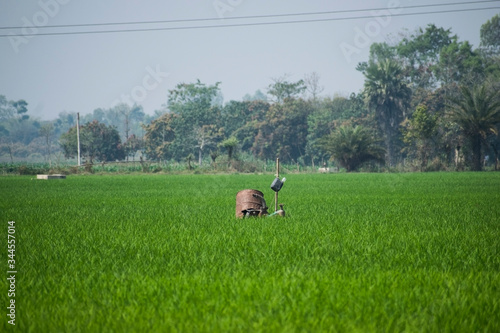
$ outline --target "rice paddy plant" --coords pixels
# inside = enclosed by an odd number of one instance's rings
[[[423,331],[500,331],[500,173],[429,173],[425,174],[289,174],[278,200],[285,203],[286,217],[235,220],[235,194],[246,187],[262,190],[269,206],[274,207],[274,194],[269,188],[272,175],[113,175],[69,176],[64,180],[42,181],[24,177],[0,177],[2,239],[6,239],[6,221],[16,220],[18,272],[17,329],[30,332],[68,331],[75,332],[158,331],[201,332],[234,331],[280,332]],[[0,282],[2,304],[6,304],[7,281]],[[6,263],[6,251],[2,249],[1,262]],[[4,317],[2,328],[11,329]]]

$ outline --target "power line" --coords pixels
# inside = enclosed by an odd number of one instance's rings
[[[230,24],[208,25],[191,26],[171,27],[146,28],[132,29],[108,30],[82,31],[56,32],[44,32],[28,34],[6,34],[0,35],[0,38],[5,37],[18,37],[41,36],[79,35],[88,34],[122,33],[159,31],[201,29],[214,28],[240,27],[288,24],[309,23],[319,22],[338,21],[374,18],[374,15],[363,15],[359,16],[316,19],[295,20],[287,21],[257,22],[253,23],[240,23]],[[400,13],[390,14],[391,17],[427,15],[462,12],[471,11],[478,11],[485,10],[500,9],[500,6],[496,7],[473,8],[465,9],[454,9],[438,11],[434,11],[410,13]],[[284,15],[308,15],[303,13],[301,14],[281,14]],[[97,24],[100,25],[108,25],[119,24],[117,23],[111,23],[107,24]],[[408,7],[397,7],[400,9],[409,8],[414,6],[410,6]],[[372,11],[378,9],[368,9],[363,11]],[[129,23],[119,23],[122,24],[137,24],[136,23]],[[70,27],[75,27],[81,25],[71,25]],[[427,6],[438,6],[436,4]],[[51,26],[54,27],[64,27],[62,26]],[[208,19],[198,19],[201,20],[210,20]],[[485,2],[493,2],[491,1],[482,1]],[[260,18],[264,16],[257,16]],[[164,23],[168,21],[161,21]],[[182,21],[186,20],[178,20]],[[35,27],[39,28],[43,27]]]
[[[215,21],[220,21],[222,18],[198,18],[196,19],[185,19],[167,20],[145,21],[116,22],[98,23],[73,24],[59,25],[49,25],[36,27],[40,29],[59,28],[89,27],[102,26],[136,25],[155,24],[178,23],[200,22]],[[228,17],[222,19],[225,20],[242,20],[265,18],[293,17],[294,16],[305,16],[322,15],[339,14],[387,10],[387,7],[376,8],[356,9],[319,12],[292,13],[284,14],[258,15],[250,16]],[[476,4],[498,2],[498,0],[485,0],[481,1],[469,1],[463,2],[443,3],[422,5],[398,6],[397,9],[410,9],[435,7],[454,6]],[[18,26],[8,26],[6,27],[0,27],[0,30],[10,30],[21,29],[24,27]]]

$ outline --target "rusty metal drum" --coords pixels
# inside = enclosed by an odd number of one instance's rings
[[[266,208],[266,204],[263,197],[265,195],[260,191],[252,189],[244,189],[246,190],[239,191],[236,196],[236,217],[241,218],[245,217],[245,213],[248,211],[259,211],[262,209]]]

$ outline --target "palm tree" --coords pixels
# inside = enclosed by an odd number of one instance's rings
[[[478,87],[472,88],[464,86],[460,88],[460,98],[449,98],[449,105],[450,109],[447,115],[451,121],[457,124],[461,129],[470,142],[472,150],[473,163],[472,167],[474,171],[482,171],[481,154],[481,146],[489,134],[493,134],[498,135],[497,126],[500,122],[500,96],[498,91],[490,93],[485,84]]]
[[[372,160],[382,162],[384,161],[385,149],[379,145],[379,140],[375,139],[367,129],[362,126],[358,126],[354,127],[350,126],[342,126],[330,134],[324,141],[324,148],[341,166],[346,168],[348,172],[356,170],[364,163]]]
[[[402,69],[395,60],[387,59],[377,63],[372,63],[364,70],[365,80],[364,89],[365,101],[369,109],[375,112],[379,128],[384,135],[384,139],[386,148],[386,164],[390,166],[394,165],[396,152],[396,142],[400,125],[405,117],[405,112],[409,105],[411,90],[404,81]]]

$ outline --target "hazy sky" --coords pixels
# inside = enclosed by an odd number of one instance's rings
[[[61,111],[72,111],[87,114],[98,108],[108,108],[119,102],[139,102],[150,115],[167,101],[168,90],[181,82],[194,82],[199,78],[203,83],[212,84],[219,81],[225,102],[232,99],[239,100],[247,93],[253,94],[257,89],[265,92],[272,79],[287,74],[290,81],[296,81],[314,71],[320,75],[320,83],[324,88],[323,95],[346,94],[362,90],[363,76],[354,69],[358,62],[367,60],[370,43],[384,41],[406,29],[410,31],[431,23],[450,29],[462,40],[467,40],[478,47],[480,26],[500,11],[500,1],[481,2],[457,6],[435,6],[435,4],[453,4],[464,0],[432,0],[332,1],[278,0],[274,1],[254,0],[192,0],[188,1],[156,0],[88,1],[66,0],[14,1],[0,1],[0,27],[24,27],[24,29],[0,29],[0,35],[20,34],[20,36],[0,37],[0,95],[4,95],[10,100],[25,99],[29,104],[29,115],[43,119],[55,119]],[[210,21],[194,21],[147,24],[68,27],[50,28],[46,26],[154,21],[187,20],[192,19],[215,19]],[[199,27],[194,29],[177,29],[135,32],[51,35],[41,34],[86,31],[174,28]],[[245,19],[240,17],[325,12],[352,11],[320,15],[280,16]],[[203,28],[199,26],[212,26],[316,20],[317,21],[288,24],[274,24]],[[467,9],[461,12],[414,15],[406,14],[452,10]],[[407,6],[433,5],[433,7],[407,8]],[[491,9],[475,11],[470,9],[496,7]]]

